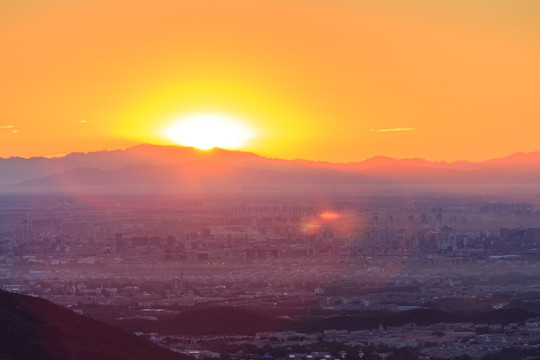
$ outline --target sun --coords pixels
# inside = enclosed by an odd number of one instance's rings
[[[214,113],[199,113],[182,117],[175,120],[171,126],[163,130],[163,135],[180,145],[195,147],[202,150],[207,150],[216,147],[231,149],[236,149],[245,146],[254,136],[254,131],[248,126],[231,116]]]

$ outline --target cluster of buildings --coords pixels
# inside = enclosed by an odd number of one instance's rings
[[[382,199],[345,197],[322,202],[291,199],[287,197],[269,200],[265,198],[156,199],[125,195],[104,200],[40,197],[33,202],[25,198],[0,208],[0,289],[43,297],[81,312],[89,305],[124,307],[132,309],[179,309],[199,304],[284,307],[320,307],[335,311],[366,310],[400,311],[409,308],[434,306],[448,300],[473,300],[494,308],[504,307],[513,299],[523,299],[540,290],[539,268],[540,216],[533,204],[523,202],[493,203],[487,199],[425,198],[414,200],[408,198]],[[339,331],[322,334],[324,341],[395,348],[424,346],[428,343],[444,344],[445,350],[459,353],[460,347],[487,346],[487,339],[498,346],[505,345],[495,340],[502,330],[506,344],[518,344],[523,335],[536,336],[537,328],[494,330],[498,335],[483,337],[473,329],[444,324],[440,330],[417,326],[366,330],[357,332]],[[296,343],[321,341],[320,334],[294,334]],[[428,346],[422,356],[444,358],[437,350]],[[261,335],[248,341],[259,346],[265,341]],[[280,340],[269,345],[283,343],[283,336],[274,335]],[[466,337],[473,339],[470,343],[460,341]],[[131,316],[154,316],[135,313]]]
[[[480,359],[489,353],[493,353],[511,346],[524,348],[533,347],[540,341],[540,318],[531,318],[523,323],[495,324],[463,322],[449,323],[439,323],[425,326],[409,323],[399,326],[380,326],[376,328],[354,331],[329,329],[319,333],[301,333],[294,331],[269,332],[252,335],[209,335],[199,336],[147,334],[141,333],[160,345],[175,351],[187,354],[196,354],[197,358],[220,358],[220,352],[209,350],[224,343],[241,349],[227,355],[234,359],[278,359],[327,360],[346,359],[352,350],[361,359],[371,353],[391,355],[395,349],[406,348],[416,348],[420,359],[451,359],[467,355],[472,359]],[[334,349],[342,349],[334,352],[314,352],[307,349],[316,348],[319,343],[332,343]],[[245,349],[254,347],[270,351],[265,355],[245,353]],[[304,352],[290,351],[294,348],[308,350]]]

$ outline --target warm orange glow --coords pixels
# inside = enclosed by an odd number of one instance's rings
[[[317,234],[321,228],[321,224],[317,221],[313,219],[306,219],[301,223],[301,227],[300,229],[303,234],[310,235]]]
[[[325,211],[317,217],[304,219],[300,227],[300,231],[305,234],[311,235],[320,234],[324,229],[328,229],[341,236],[350,236],[358,231],[359,227],[363,226],[363,221],[357,212],[347,211],[340,214],[332,211]]]
[[[324,212],[319,216],[324,220],[335,220],[339,218],[340,216],[339,214],[334,212],[328,211]]]
[[[84,0],[57,1],[0,1],[0,78],[2,82],[0,89],[0,156],[34,156],[123,148],[143,142],[172,143],[162,132],[177,115],[203,112],[236,115],[257,132],[256,141],[246,142],[240,148],[272,157],[338,161],[355,161],[378,155],[397,157],[423,157],[432,160],[481,160],[507,155],[516,151],[540,151],[537,139],[540,128],[538,98],[540,91],[540,17],[536,1],[424,1],[414,0],[316,1],[282,0],[271,1],[229,0],[172,1]],[[199,146],[213,146],[214,141]]]
[[[198,149],[207,150],[216,147],[232,149],[240,148],[246,145],[253,136],[253,130],[229,116],[220,114],[202,113],[183,117],[175,121],[173,125],[163,130],[163,134],[180,145],[197,147]]]

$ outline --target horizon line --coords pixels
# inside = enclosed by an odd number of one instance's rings
[[[290,161],[299,161],[334,164],[360,163],[377,158],[384,158],[401,161],[406,160],[419,160],[431,163],[442,163],[451,164],[463,162],[475,164],[479,164],[484,162],[501,159],[520,154],[524,155],[538,153],[539,149],[530,152],[518,151],[513,152],[507,155],[496,157],[492,157],[482,160],[468,160],[460,159],[451,161],[445,160],[432,160],[418,156],[412,157],[394,157],[386,155],[376,155],[365,158],[361,160],[353,160],[337,161],[319,160],[295,157],[293,158],[285,158],[263,155],[252,151],[244,150],[239,150],[216,147],[208,149],[202,149],[192,146],[186,146],[178,144],[164,144],[141,143],[123,148],[106,149],[85,151],[74,151],[67,153],[62,153],[47,155],[38,155],[27,157],[14,155],[7,157],[0,156],[0,160],[19,159],[25,160],[38,159],[46,159],[51,160],[64,158],[70,155],[77,154],[86,155],[95,153],[106,152],[126,151],[133,148],[143,146],[165,147],[191,149],[191,150],[203,153],[209,153],[216,150],[252,154],[267,159]]]

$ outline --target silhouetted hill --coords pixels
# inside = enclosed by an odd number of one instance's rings
[[[366,180],[363,175],[340,171],[319,169],[309,169],[294,172],[247,168],[220,162],[205,162],[201,161],[160,166],[146,164],[127,167],[116,170],[103,170],[92,168],[83,168],[79,167],[62,173],[25,181],[20,183],[21,187],[55,188],[59,190],[87,190],[91,188],[122,190],[182,191],[237,189],[247,186],[304,185],[348,184]]]
[[[247,168],[220,162],[193,162],[161,166],[145,164],[132,166],[114,170],[106,170],[79,167],[62,173],[20,182],[17,190],[30,189],[64,191],[97,190],[112,191],[176,191],[239,190],[245,187],[270,186],[326,186],[376,184],[380,185],[427,184],[433,185],[470,184],[491,184],[536,183],[540,181],[540,171],[531,172],[517,171],[511,172],[495,169],[473,170],[459,170],[420,168],[398,165],[354,172],[337,169],[316,169],[308,168],[291,171]]]
[[[516,153],[507,157],[476,163],[464,161],[452,162],[431,162],[424,159],[397,159],[379,156],[359,162],[340,163],[320,162],[304,160],[283,160],[266,158],[252,153],[219,149],[204,151],[189,147],[175,146],[163,146],[144,144],[123,150],[74,153],[58,158],[18,158],[0,159],[0,184],[17,183],[23,185],[12,189],[17,191],[38,190],[66,190],[96,188],[106,190],[137,188],[141,191],[151,191],[157,189],[187,189],[191,191],[193,185],[201,189],[262,186],[315,185],[408,184],[524,184],[537,184],[540,180],[540,153]]]
[[[371,311],[359,312],[343,315],[338,314],[321,318],[309,319],[301,323],[299,330],[306,332],[321,332],[327,329],[349,330],[351,331],[355,330],[376,328],[381,324],[387,326],[399,326],[408,323],[415,323],[419,325],[428,325],[440,322],[453,322],[457,321],[454,315],[438,310],[424,309],[417,309],[403,312]]]
[[[156,359],[173,360],[190,359],[189,357],[171,352],[126,331],[77,314],[69,310],[42,299],[14,294],[0,291],[0,358],[16,360],[69,360],[73,359],[82,360],[151,360]]]
[[[148,330],[159,331],[168,334],[202,335],[217,334],[238,334],[251,335],[257,332],[274,331],[278,331],[292,329],[296,326],[296,322],[287,319],[279,318],[250,310],[234,307],[208,307],[210,308],[192,309],[172,318],[157,321],[135,320],[122,321],[121,326],[132,331]]]
[[[15,183],[30,179],[61,173],[78,168],[88,168],[104,170],[112,170],[144,164],[160,166],[183,162],[211,162],[220,161],[232,164],[249,163],[263,158],[248,152],[231,151],[220,149],[214,149],[210,151],[202,151],[191,147],[175,146],[165,146],[142,144],[124,150],[100,151],[85,153],[71,153],[64,156],[52,158],[36,157],[26,159],[15,157],[6,159],[0,158],[0,183]]]
[[[538,316],[538,313],[516,309],[505,309],[488,311],[470,312],[448,312],[432,309],[416,309],[402,312],[370,311],[352,313],[345,315],[329,316],[317,319],[309,319],[299,323],[298,331],[315,332],[330,329],[357,330],[375,328],[380,324],[387,326],[400,326],[407,323],[413,323],[424,326],[443,322],[447,323],[468,322],[494,324],[520,323],[529,318]]]
[[[294,320],[279,318],[265,314],[264,310],[256,311],[232,307],[210,307],[191,310],[171,318],[159,320],[121,320],[116,324],[130,331],[161,332],[168,334],[201,335],[254,334],[258,332],[267,332],[292,330],[311,333],[332,329],[355,331],[355,330],[376,328],[380,325],[389,326],[401,326],[408,323],[413,323],[424,326],[440,323],[451,323],[466,322],[495,324],[522,323],[527,319],[537,317],[539,313],[517,309],[508,309],[481,311],[470,311],[450,312],[434,309],[416,309],[398,312],[382,311],[365,311],[331,312],[324,315],[304,316]]]

